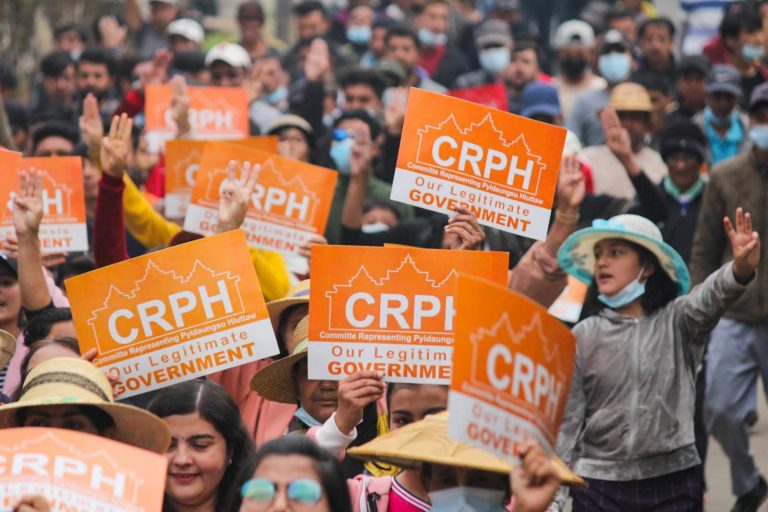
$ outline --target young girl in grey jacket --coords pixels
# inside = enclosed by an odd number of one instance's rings
[[[662,240],[660,231],[650,220],[630,214],[593,222],[593,226],[576,232],[562,245],[557,258],[565,271],[591,286],[585,306],[591,315],[573,328],[578,343],[567,406],[558,441],[558,454],[578,475],[588,480],[590,488],[573,492],[573,512],[603,510],[646,510],[693,511],[702,510],[703,489],[696,468],[700,463],[694,443],[695,371],[702,357],[709,333],[727,308],[736,301],[753,280],[760,256],[759,237],[752,229],[750,215],[737,210],[734,225],[725,217],[724,223],[735,257],[689,293],[690,278],[685,264],[679,254]],[[555,507],[563,506],[562,494]]]

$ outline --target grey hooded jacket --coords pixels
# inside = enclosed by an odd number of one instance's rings
[[[577,343],[573,375],[565,414],[559,435],[557,453],[579,476],[612,481],[640,480],[671,473],[695,466],[700,462],[695,448],[693,422],[695,395],[695,372],[703,354],[708,335],[726,309],[737,300],[749,285],[741,285],[735,280],[731,263],[727,263],[688,294],[676,299],[657,311],[639,318],[623,316],[608,308],[576,325],[573,330]]]

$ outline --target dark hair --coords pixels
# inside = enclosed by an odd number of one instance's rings
[[[328,12],[325,6],[321,2],[314,0],[306,0],[294,6],[293,11],[294,15],[298,17],[304,17],[314,12],[320,12],[323,17],[327,19],[329,18]]]
[[[649,91],[658,91],[668,96],[672,94],[675,88],[675,85],[669,76],[656,73],[649,71],[640,71],[633,76],[631,81],[639,84],[646,88]]]
[[[54,39],[58,40],[64,33],[71,32],[76,32],[78,36],[83,42],[87,41],[87,35],[85,30],[78,24],[72,23],[68,23],[56,27],[54,30]]]
[[[662,268],[656,256],[646,248],[635,243],[622,239],[621,242],[626,244],[632,249],[638,253],[640,264],[646,266],[651,265],[655,269],[646,282],[645,292],[640,299],[644,314],[648,315],[665,306],[678,296],[678,286]],[[606,306],[598,300],[599,292],[594,278],[588,290],[582,314],[582,318],[599,313]]]
[[[0,62],[0,87],[4,88],[15,89],[18,83],[17,76],[13,68],[2,62]]]
[[[239,494],[239,489],[235,484],[235,476],[254,452],[255,448],[250,434],[243,423],[238,406],[229,394],[218,384],[209,380],[192,380],[164,388],[152,400],[147,409],[158,417],[163,418],[174,415],[183,415],[198,412],[201,418],[211,424],[226,440],[227,452],[230,461],[218,487],[216,495],[216,510],[224,510],[220,506],[230,495]]]
[[[17,100],[5,100],[5,107],[11,129],[14,134],[19,130],[28,130],[29,126],[29,114],[25,105]]]
[[[380,123],[365,110],[361,109],[353,109],[355,110],[345,111],[338,117],[334,123],[334,128],[338,127],[344,120],[354,119],[363,121],[367,124],[370,130],[370,135],[372,141],[377,139],[381,133],[382,129]]]
[[[388,45],[391,38],[396,37],[403,37],[410,38],[414,43],[417,48],[421,48],[421,43],[416,33],[411,29],[403,25],[394,25],[389,28],[385,37],[385,45]]]
[[[260,2],[256,0],[251,0],[242,3],[238,6],[237,13],[237,21],[257,21],[262,24],[265,22],[265,14],[262,6]]]
[[[401,212],[397,208],[394,202],[385,199],[369,198],[365,202],[363,208],[363,212],[364,214],[376,208],[386,209],[391,211],[396,217],[398,221],[402,220],[401,217]]]
[[[78,65],[82,64],[84,62],[88,62],[94,64],[104,65],[107,69],[109,75],[114,76],[117,69],[117,62],[112,52],[106,48],[98,47],[86,47],[82,53],[79,60]]]
[[[95,263],[92,258],[91,258],[85,254],[69,254],[64,263],[60,264],[56,269],[56,285],[62,288],[64,287],[64,281],[69,278],[77,276],[93,270],[96,268]]]
[[[616,20],[621,19],[630,18],[635,19],[634,15],[628,9],[619,7],[615,7],[608,10],[605,14],[605,23],[606,27],[610,27],[610,23]]]
[[[532,50],[535,54],[537,59],[537,65],[542,66],[545,62],[545,57],[543,52],[539,44],[535,40],[531,39],[524,39],[522,40],[516,40],[512,48],[512,54],[513,54],[528,50]]]
[[[27,344],[25,341],[25,346],[30,347],[22,361],[20,367],[20,382],[18,387],[14,392],[12,397],[14,401],[18,401],[21,395],[23,384],[29,372],[29,363],[36,352],[48,346],[54,345],[58,345],[73,351],[75,354],[80,355],[80,349],[77,339],[69,337],[61,337],[52,339],[41,339],[33,343]]]
[[[234,482],[234,489],[229,498],[225,510],[239,510],[242,500],[239,490],[253,475],[264,460],[271,456],[283,456],[298,455],[306,457],[313,461],[313,465],[320,478],[320,482],[330,509],[334,512],[352,512],[351,500],[348,489],[346,480],[342,474],[341,466],[332,455],[318,446],[305,436],[295,435],[288,435],[268,442],[261,446],[254,456],[250,457],[240,470]]]
[[[107,429],[117,427],[113,417],[105,411],[95,406],[85,405],[73,405],[80,413],[89,418],[101,436]],[[16,415],[16,424],[21,426],[25,423],[26,418],[30,411],[31,407],[24,407],[17,410]],[[52,406],[66,406],[67,404],[63,403],[61,404],[49,404]]]
[[[30,319],[23,332],[24,338],[24,345],[29,347],[34,343],[48,337],[54,324],[61,322],[72,321],[72,314],[70,308],[61,308],[53,307],[45,310],[35,315]]]
[[[374,70],[357,68],[352,68],[343,73],[339,80],[339,83],[342,89],[355,85],[366,85],[372,88],[377,97],[381,100],[386,89],[387,84],[382,74]]]
[[[741,32],[752,33],[762,30],[762,18],[758,13],[754,12],[746,12],[739,16],[740,25],[739,26],[739,35]]]
[[[73,65],[74,63],[68,53],[63,51],[54,51],[43,57],[40,63],[40,69],[43,76],[48,77],[52,77],[54,78],[60,76],[65,71],[67,67]]]
[[[78,130],[70,123],[58,120],[50,120],[41,124],[33,131],[32,138],[32,152],[34,153],[41,141],[48,137],[57,136],[64,138],[70,141],[73,145],[77,145],[79,138]]]
[[[660,17],[656,18],[649,18],[643,21],[640,25],[638,29],[638,40],[642,38],[644,34],[648,27],[662,27],[667,29],[670,36],[670,38],[674,38],[676,32],[676,28],[671,20],[665,17]]]
[[[387,384],[387,393],[386,395],[387,411],[391,411],[391,398],[396,390],[399,388],[418,388],[422,386],[428,385],[432,385],[447,389],[448,389],[448,385],[436,384],[428,384],[410,383],[396,382],[392,382]]]
[[[304,304],[295,304],[286,308],[286,309],[281,312],[277,324],[277,329],[275,330],[275,334],[280,352],[277,357],[282,358],[290,355],[287,350],[286,340],[282,338],[282,328],[290,315],[299,308],[308,306],[308,303]]]
[[[191,50],[186,50],[175,53],[170,67],[184,73],[195,74],[205,70],[205,53],[199,50]]]
[[[719,35],[722,40],[738,37],[741,27],[741,23],[742,13],[726,13],[721,20],[718,30]]]

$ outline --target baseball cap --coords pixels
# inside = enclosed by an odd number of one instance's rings
[[[677,68],[677,76],[680,76],[687,72],[692,71],[701,72],[705,77],[709,75],[710,63],[706,57],[702,55],[688,55],[681,58]]]
[[[601,48],[601,53],[605,53],[608,48],[614,46],[622,46],[627,50],[631,50],[632,46],[631,42],[619,31],[615,29],[612,29],[607,31],[603,37]]]
[[[169,36],[176,35],[183,37],[191,41],[199,44],[203,42],[204,36],[204,28],[196,21],[189,18],[182,18],[174,21],[169,24],[167,30]]]
[[[573,45],[589,48],[594,48],[595,40],[595,36],[594,31],[588,23],[580,20],[568,20],[560,25],[557,29],[554,36],[553,45],[555,49],[561,49]]]
[[[531,83],[524,88],[521,94],[520,101],[520,116],[529,117],[539,114],[544,114],[554,116],[561,114],[561,108],[556,88],[543,82],[537,81]]]
[[[18,276],[18,265],[16,259],[8,258],[4,253],[0,253],[0,272],[5,271],[5,273],[9,274],[17,278]]]
[[[720,92],[731,94],[737,97],[742,96],[741,79],[739,72],[734,66],[722,64],[713,66],[706,89],[706,94],[712,94]]]
[[[750,111],[754,110],[760,105],[764,103],[768,103],[768,82],[764,82],[753,89],[750,99],[749,107]]]
[[[222,61],[234,67],[239,67],[250,68],[251,64],[251,60],[246,50],[238,44],[226,42],[222,42],[217,44],[208,51],[206,55],[205,62],[206,68],[216,61]]]
[[[661,134],[660,154],[665,161],[671,154],[679,151],[683,151],[694,155],[701,161],[706,160],[706,149],[707,141],[705,135],[697,125],[687,119],[673,122],[664,129]]]
[[[475,33],[475,38],[476,46],[480,48],[491,45],[496,45],[498,46],[512,44],[512,39],[508,24],[500,20],[494,19],[489,19],[482,23],[477,29]]]
[[[617,111],[627,111],[646,112],[650,113],[652,110],[652,104],[650,96],[646,88],[639,84],[630,82],[626,82],[618,85],[614,88],[609,98],[608,107],[612,108]]]

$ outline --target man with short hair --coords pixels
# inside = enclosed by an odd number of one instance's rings
[[[240,3],[237,12],[237,20],[241,34],[240,45],[244,47],[253,61],[259,58],[270,56],[274,57],[278,56],[287,49],[286,44],[282,41],[271,37],[263,32],[263,27],[266,19],[263,7],[258,0],[250,0]]]
[[[80,26],[74,23],[68,23],[55,28],[54,33],[54,37],[56,44],[57,50],[67,52],[74,61],[78,60],[80,55],[85,48],[87,37],[85,30]]]
[[[419,52],[421,44],[416,34],[411,30],[402,26],[393,26],[388,31],[385,41],[386,51],[384,58],[398,61],[405,70],[407,77],[404,85],[416,87],[434,92],[443,93],[447,91],[446,87],[430,79],[427,73],[422,70],[419,65],[420,54]]]
[[[211,85],[215,86],[230,87],[241,87],[246,78],[246,74],[251,66],[251,61],[249,56],[245,49],[237,44],[224,42],[216,45],[207,52],[205,60],[205,64],[210,73],[210,77]]]
[[[72,156],[79,139],[78,131],[71,123],[55,120],[42,123],[35,128],[32,134],[31,156],[38,157],[65,156]]]
[[[74,113],[74,100],[76,91],[75,78],[75,66],[68,53],[61,51],[56,51],[45,56],[40,62],[41,80],[35,87],[29,105],[29,110],[32,120],[45,118],[50,119],[72,120]]]
[[[446,87],[450,86],[456,77],[469,70],[469,65],[465,55],[449,40],[448,35],[449,6],[446,0],[426,0],[420,8],[421,9],[414,19],[414,26],[421,44],[419,64],[434,81]]]
[[[155,52],[167,46],[167,27],[178,17],[178,0],[150,0],[150,17],[148,21],[143,21],[139,0],[125,0],[125,16],[127,25],[134,39],[134,45],[138,54],[144,59],[151,59]]]
[[[365,70],[358,68],[354,68],[349,70],[340,77],[339,84],[342,90],[344,97],[343,111],[352,110],[364,109],[376,116],[381,116],[383,109],[382,99],[386,88],[386,83],[381,74],[373,70]]]
[[[503,75],[507,87],[509,103],[508,110],[512,113],[519,113],[520,109],[520,99],[524,89],[530,84],[534,83],[541,76],[540,61],[540,51],[538,45],[533,41],[522,41],[515,44],[513,48],[510,63]]]
[[[594,74],[590,68],[594,58],[595,42],[595,34],[591,26],[582,20],[568,20],[560,25],[554,35],[553,46],[556,51],[557,67],[558,71],[554,76],[553,81],[558,93],[563,116],[568,116],[577,96],[585,91],[604,89],[607,84],[605,79]]]
[[[513,41],[507,24],[499,20],[493,19],[488,19],[478,26],[475,32],[475,43],[480,63],[480,69],[468,72],[458,77],[453,84],[452,89],[461,89],[492,84],[503,81],[503,76],[510,64],[512,55]]]
[[[706,87],[710,64],[706,57],[699,55],[690,55],[682,58],[678,66],[676,76],[676,86],[677,100],[668,107],[668,122],[687,119],[688,120],[703,110],[705,106]]]
[[[642,22],[638,30],[638,46],[642,54],[638,62],[638,67],[634,74],[654,74],[666,76],[670,81],[674,81],[676,70],[675,60],[672,52],[676,30],[672,21],[664,17],[648,19]]]
[[[200,50],[205,36],[204,28],[195,20],[188,18],[182,18],[176,20],[169,24],[167,31],[169,42],[169,48],[173,54],[185,51]]]
[[[88,47],[83,52],[77,64],[76,76],[80,102],[89,94],[93,94],[97,99],[103,123],[108,125],[112,115],[119,104],[120,98],[114,87],[114,79],[117,63],[111,51],[101,47]]]

